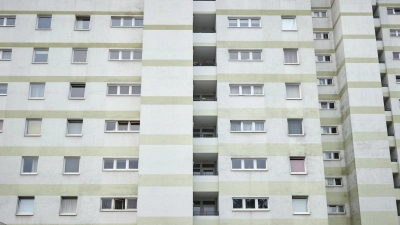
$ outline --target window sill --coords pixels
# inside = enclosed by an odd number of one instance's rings
[[[75,31],[90,31],[90,29],[75,29]]]
[[[15,27],[15,25],[3,25],[1,26],[0,27]]]
[[[138,209],[133,209],[119,210],[107,210],[101,209],[100,212],[136,212],[137,210]]]
[[[138,169],[104,169],[101,171],[106,172],[138,172]]]
[[[263,62],[263,60],[230,60],[232,59],[228,60],[228,61],[233,62]]]
[[[142,59],[110,59],[107,61],[124,61],[122,62],[131,61],[142,61]]]
[[[32,216],[35,214],[31,213],[24,213],[18,214],[17,212],[16,216]]]
[[[261,27],[241,27],[235,26],[237,27],[231,26],[226,27],[229,28],[253,28],[260,29],[263,27],[259,26]]]
[[[293,215],[309,215],[312,213],[308,212],[295,212],[297,213],[293,213]]]
[[[338,133],[323,133],[320,135],[338,135]]]
[[[284,63],[284,65],[300,65],[300,63]]]
[[[105,96],[141,96],[141,94],[108,94]]]
[[[324,159],[324,161],[340,161],[342,159]]]
[[[71,64],[78,64],[82,65],[83,64],[84,65],[89,63],[85,62],[71,62]]]
[[[333,86],[335,85],[325,84],[319,84],[316,86]]]
[[[66,137],[81,137],[84,135],[80,134],[66,134]]]
[[[231,94],[228,96],[247,96],[245,97],[249,96],[247,97],[261,96],[262,97],[266,95],[262,94],[252,94],[254,95],[248,94]]]
[[[343,185],[326,185],[326,187],[343,187]]]
[[[299,31],[297,29],[295,30],[281,30],[284,31],[289,31],[293,32],[294,31]]]
[[[80,173],[63,173],[63,175],[80,175]]]
[[[328,215],[345,215],[345,213],[328,213]]]
[[[264,172],[269,170],[267,169],[231,169],[231,171],[239,171],[250,172],[259,171]]]
[[[0,94],[0,96],[7,96],[7,94]]]
[[[50,28],[37,28],[34,30],[38,30],[49,31],[52,29]]]
[[[270,209],[232,209],[233,212],[261,212],[270,211]]]
[[[304,134],[288,134],[289,138],[290,136],[295,137],[298,136],[296,137],[300,136],[301,137],[306,135]]]
[[[286,98],[286,100],[302,100],[302,98]]]
[[[307,175],[307,173],[306,172],[302,173],[292,173],[292,172],[289,174],[294,175]]]
[[[48,64],[48,62],[32,62],[32,64]]]
[[[333,61],[316,61],[316,63],[331,63]]]
[[[332,108],[328,109],[324,108],[320,108],[320,110],[336,110],[336,108]]]
[[[41,134],[26,134],[23,136],[28,137],[41,137]]]
[[[46,98],[28,98],[28,100],[44,100]]]
[[[33,176],[38,175],[37,171],[36,173],[20,173],[20,175],[27,176]]]
[[[59,214],[59,216],[77,216],[77,213],[66,213],[64,214]]]
[[[0,59],[0,61],[11,61],[11,59]]]
[[[105,131],[105,133],[138,133],[141,131]]]
[[[81,98],[75,98],[69,97],[69,100],[85,100],[85,97]]]
[[[230,133],[266,133],[266,131],[230,131]]]

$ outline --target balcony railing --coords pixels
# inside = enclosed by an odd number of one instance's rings
[[[385,63],[385,61],[379,61],[379,63]]]
[[[193,175],[196,176],[217,176],[218,174],[218,172],[193,172]]]
[[[219,212],[207,211],[205,212],[193,212],[193,216],[218,216],[219,214]]]
[[[382,87],[388,87],[388,84],[382,84]]]
[[[394,136],[394,133],[388,133],[388,136]]]
[[[391,108],[387,107],[385,107],[385,111],[391,111]]]
[[[216,30],[214,29],[197,29],[193,30],[193,33],[216,33]]]
[[[395,185],[394,188],[396,189],[400,189],[400,186]]]
[[[396,159],[391,159],[391,162],[398,162],[398,160]]]
[[[193,132],[193,137],[196,138],[213,138],[218,137],[218,134],[203,134],[205,133],[201,134],[196,132],[194,134]]]
[[[212,61],[203,61],[199,62],[193,62],[193,66],[216,66],[216,62]]]

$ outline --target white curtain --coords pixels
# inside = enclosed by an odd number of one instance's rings
[[[337,210],[336,206],[328,206],[328,213],[336,213],[337,211]]]
[[[66,158],[65,161],[65,172],[68,173],[78,173],[79,171],[79,163],[80,159],[78,158]]]
[[[76,25],[76,29],[79,30],[85,30],[89,29],[90,22],[90,18],[77,18]]]
[[[307,199],[305,198],[295,198],[293,199],[292,200],[292,205],[293,213],[301,213],[308,212],[307,205]]]
[[[23,160],[24,165],[23,166],[23,173],[35,173],[37,172],[38,158],[36,157],[24,157]]]
[[[294,30],[298,29],[296,27],[296,23],[295,18],[282,18],[282,30]]]
[[[44,96],[45,84],[31,84],[30,93],[30,97],[33,98],[44,98]]]
[[[69,198],[63,197],[61,201],[61,210],[60,214],[69,214],[76,213],[77,209],[77,198]]]
[[[231,131],[241,131],[241,122],[239,121],[231,121]]]
[[[286,85],[286,90],[287,98],[300,98],[300,89],[299,85]]]
[[[302,120],[297,120],[297,119],[295,120],[291,119],[289,120],[288,121],[288,126],[289,134],[300,134],[304,133],[302,131]]]
[[[327,180],[327,185],[335,185],[334,180],[335,179],[329,178]]]
[[[255,130],[258,131],[264,131],[264,122],[255,122]]]
[[[298,63],[297,52],[297,50],[284,50],[284,62],[287,63]]]
[[[28,123],[27,126],[27,134],[41,134],[41,122],[43,121],[39,120],[28,120],[27,123]]]
[[[246,131],[251,131],[252,129],[252,122],[248,122],[244,121],[243,124],[243,130]]]
[[[230,86],[230,94],[236,94],[234,95],[239,94],[239,86]]]
[[[250,95],[251,93],[251,86],[242,86],[242,94]]]
[[[253,87],[254,89],[254,94],[263,94],[263,86],[255,86]]]
[[[31,213],[33,213],[34,205],[34,200],[32,197],[31,199],[25,198],[20,198],[19,201],[18,210],[18,214]]]
[[[82,126],[83,122],[81,121],[75,121],[72,120],[68,121],[68,134],[82,134]]]
[[[330,131],[329,127],[322,127],[321,129],[323,134],[329,134],[330,132]]]

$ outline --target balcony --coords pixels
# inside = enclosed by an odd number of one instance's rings
[[[193,137],[196,138],[214,138],[218,137],[217,130],[217,117],[215,116],[194,116],[193,121],[194,124],[193,129]]]
[[[193,197],[193,214],[194,218],[199,217],[217,217],[214,219],[218,219],[217,216],[219,215],[218,206],[218,192],[194,192]]]
[[[216,66],[216,47],[214,46],[194,46],[193,49],[193,66]]]
[[[196,176],[217,176],[218,174],[217,168],[218,154],[214,153],[194,153],[193,156],[193,162],[194,160],[193,167],[193,175]]]

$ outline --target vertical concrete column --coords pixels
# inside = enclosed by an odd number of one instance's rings
[[[193,71],[192,67],[193,59],[193,2],[186,0],[170,0],[166,1],[152,0],[144,0],[144,9],[143,54],[142,81],[141,114],[141,128],[139,152],[138,216],[138,225],[189,225],[193,223],[192,217],[193,197],[192,165],[193,161],[192,129],[193,125],[193,107],[192,103],[193,83]]]
[[[337,63],[338,83],[340,91],[341,101],[342,124],[347,168],[348,172],[348,184],[350,196],[350,209],[352,224],[370,225],[375,224],[398,224],[396,209],[396,201],[393,189],[393,181],[385,118],[378,60],[371,1],[359,0],[336,0],[332,6]]]

